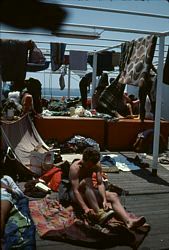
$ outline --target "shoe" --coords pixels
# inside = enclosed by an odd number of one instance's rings
[[[107,222],[107,221],[113,217],[114,211],[112,210],[108,210],[110,211],[106,212],[102,209],[99,209],[99,212],[97,214],[93,214],[89,212],[86,216],[86,220],[87,219],[89,223],[102,225]]]
[[[114,213],[114,211],[112,210],[110,210],[106,212],[102,209],[99,209],[99,211],[96,215],[96,219],[98,224],[101,225],[102,225],[107,222],[107,221],[113,217]]]

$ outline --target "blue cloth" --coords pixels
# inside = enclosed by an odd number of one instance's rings
[[[107,155],[103,156],[102,156],[100,161],[102,164],[110,167],[116,165],[116,161],[114,159]]]
[[[17,201],[16,207],[14,206],[10,214],[10,216],[6,225],[5,229],[5,233],[3,245],[3,249],[5,250],[14,249],[12,248],[18,249],[31,250],[35,250],[36,248],[36,242],[35,235],[36,229],[35,231],[35,226],[30,216],[29,208],[28,203],[28,199],[25,197]]]
[[[10,176],[4,175],[1,179],[1,183],[7,186],[13,190],[14,194],[10,195],[5,188],[1,188],[1,200],[7,200],[11,202],[13,206],[10,212],[8,220],[5,227],[5,232],[3,240],[3,250],[7,250],[15,248],[16,249],[32,250],[36,249],[35,231],[35,227],[30,215],[29,208],[29,201],[25,196],[23,193]]]

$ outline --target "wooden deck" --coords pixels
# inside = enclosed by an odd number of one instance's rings
[[[152,171],[151,167],[146,169],[137,170],[137,171],[130,172],[108,173],[109,179],[112,183],[116,184],[129,191],[129,196],[123,197],[122,202],[125,203],[126,210],[133,212],[137,215],[144,215],[151,226],[151,230],[139,248],[139,250],[169,250],[169,165],[168,170],[161,165],[158,166],[157,176],[152,176]],[[37,250],[57,250],[55,249],[64,250],[84,250],[89,248],[78,246],[72,245],[67,243],[54,241],[42,240],[37,236]],[[122,250],[126,250],[131,249],[130,247],[120,246],[108,249]],[[124,155],[131,156],[131,152],[130,154],[126,152]],[[150,163],[150,160],[144,160]]]

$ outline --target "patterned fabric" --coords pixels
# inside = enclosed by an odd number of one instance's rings
[[[98,225],[89,225],[85,219],[84,221],[84,216],[77,217],[71,205],[66,208],[60,205],[58,201],[45,198],[43,200],[31,201],[29,203],[30,211],[33,219],[36,226],[37,231],[41,238],[45,239],[65,241],[70,242],[76,245],[79,245],[91,247],[96,247],[100,246],[104,247],[112,247],[118,245],[123,245],[135,247],[135,248],[139,246],[143,240],[150,228],[140,228],[136,231],[129,230],[124,226],[123,222],[119,221],[114,218],[109,221],[107,227],[103,228]]]
[[[30,211],[35,224],[39,234],[42,238],[46,236],[54,231],[60,233],[61,235],[61,230],[63,230],[63,231],[74,223],[75,215],[72,207],[65,209],[57,202],[59,201],[53,200],[43,199],[43,201],[30,201],[29,204]]]
[[[130,41],[132,42],[126,42],[121,44],[121,49],[120,64],[120,71],[121,73],[124,69],[126,64],[128,64],[130,59],[134,44],[134,41]]]
[[[4,185],[8,186],[14,191],[16,195],[15,196],[14,202],[16,202],[16,198],[17,200],[24,197],[24,195],[20,188],[18,187],[14,181],[10,176],[4,175],[2,179],[1,177],[1,183],[6,184]],[[1,198],[2,200],[2,197]]]
[[[123,101],[122,96],[126,84],[134,85],[135,86],[139,86],[140,111],[140,119],[144,122],[145,114],[145,105],[146,95],[151,96],[151,91],[154,83],[153,80],[154,78],[151,77],[151,71],[153,68],[152,62],[156,45],[157,37],[153,35],[154,36],[149,36],[141,38],[137,40],[129,42],[122,44],[121,49],[120,66],[119,64],[120,73],[111,85],[103,91],[99,99],[100,106],[104,107],[104,112],[110,115],[114,114],[114,110],[123,116],[126,116],[128,113],[128,109],[125,105]],[[152,105],[153,113],[154,113],[155,102],[151,101]]]
[[[100,106],[104,107],[104,112],[112,116],[115,116],[115,111],[119,111],[118,109],[122,103],[122,98],[125,86],[124,84],[119,84],[118,81],[118,77],[117,77],[114,82],[107,87],[102,93],[98,101],[99,105]],[[122,109],[121,107],[120,109]]]
[[[128,50],[127,57],[127,61],[125,58],[125,64],[124,68],[121,73],[121,78],[119,79],[120,83],[124,84],[128,84],[137,86],[141,86],[143,81],[147,80],[144,78],[149,74],[150,68],[151,70],[152,60],[154,55],[157,38],[157,37],[153,35],[151,36],[147,36],[131,42],[131,44],[127,45],[131,48]]]

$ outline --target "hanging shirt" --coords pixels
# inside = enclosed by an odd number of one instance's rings
[[[75,51],[71,50],[70,53],[69,62],[70,66],[70,70],[77,70],[86,71],[87,69],[87,57],[88,55],[86,51]]]

